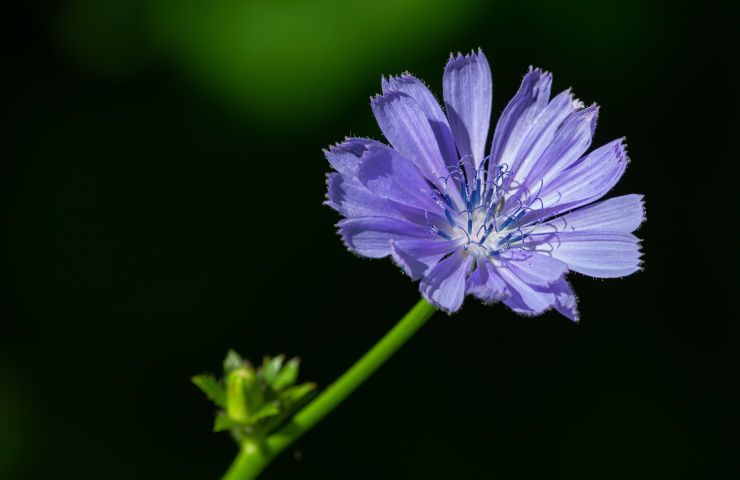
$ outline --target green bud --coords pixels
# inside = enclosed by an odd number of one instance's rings
[[[276,376],[275,380],[272,383],[272,388],[278,392],[294,385],[298,377],[300,360],[297,358],[293,358],[285,364]]]
[[[246,363],[242,358],[237,352],[232,349],[228,350],[223,366],[225,374],[231,372],[231,371],[241,367]]]
[[[261,389],[256,375],[253,369],[248,366],[244,365],[233,370],[226,376],[226,411],[229,417],[234,421],[241,423],[247,423],[252,415],[260,408],[263,400]]]
[[[316,389],[316,385],[312,383],[296,384],[299,371],[299,359],[294,358],[286,362],[285,355],[269,356],[264,357],[262,364],[256,368],[247,360],[231,349],[224,360],[224,377],[220,379],[208,374],[197,375],[192,378],[193,383],[199,388],[222,410],[217,413],[214,423],[214,431],[229,431],[237,442],[247,439],[258,441],[264,438],[277,428],[311,398]]]

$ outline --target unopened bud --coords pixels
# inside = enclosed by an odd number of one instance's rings
[[[231,419],[237,422],[247,422],[252,414],[261,406],[262,400],[262,394],[258,380],[252,368],[247,366],[243,366],[231,371],[226,378],[226,412]]]

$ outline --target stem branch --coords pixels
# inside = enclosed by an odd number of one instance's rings
[[[257,445],[250,441],[243,442],[242,449],[222,480],[250,480],[256,478],[263,469],[281,452],[309,430],[333,410],[364,382],[420,328],[432,315],[437,309],[422,298],[390,331],[347,371],[312,401],[297,413],[284,427],[267,437],[263,445]]]

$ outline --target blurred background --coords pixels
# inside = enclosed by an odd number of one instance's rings
[[[449,53],[481,47],[492,62],[495,116],[500,113],[530,64],[554,71],[556,91],[572,86],[582,100],[603,105],[595,145],[626,135],[633,163],[613,194],[646,193],[649,220],[638,233],[644,239],[645,271],[625,279],[605,281],[570,275],[580,299],[582,322],[576,326],[553,312],[536,318],[520,318],[502,306],[484,307],[472,300],[453,318],[439,314],[353,397],[266,470],[265,478],[500,478],[509,479],[740,478],[737,438],[739,388],[737,312],[730,301],[737,292],[737,238],[726,231],[736,220],[736,148],[729,148],[737,118],[730,46],[738,26],[726,2],[684,4],[666,1],[560,2],[376,0],[357,1],[321,0],[66,0],[22,4],[6,14],[6,116],[0,209],[4,219],[0,339],[0,479],[216,479],[224,472],[237,450],[227,434],[212,434],[213,408],[188,379],[197,372],[217,372],[228,347],[254,359],[280,352],[303,357],[303,378],[327,385],[378,339],[418,298],[417,288],[388,261],[366,261],[347,253],[334,231],[337,215],[322,205],[328,166],[320,150],[350,134],[382,138],[369,109],[369,97],[380,90],[380,75],[412,71],[441,95],[441,75]]]

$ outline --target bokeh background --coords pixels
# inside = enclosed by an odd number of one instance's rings
[[[254,359],[280,352],[303,357],[303,377],[326,385],[367,349],[417,300],[417,289],[388,261],[366,261],[347,253],[333,230],[338,215],[322,205],[328,167],[320,150],[350,134],[381,138],[367,99],[380,90],[380,75],[411,70],[441,95],[441,75],[448,53],[482,47],[493,65],[495,115],[503,109],[530,64],[554,71],[557,90],[572,86],[581,100],[602,104],[596,145],[626,134],[633,162],[613,194],[646,193],[649,220],[638,233],[644,238],[645,270],[627,279],[603,281],[572,275],[584,320],[577,326],[552,312],[537,318],[520,318],[501,306],[484,307],[472,300],[454,317],[438,315],[355,395],[267,470],[264,478],[436,478],[573,479],[740,478],[737,444],[738,410],[737,237],[731,232],[737,219],[736,79],[731,51],[737,25],[727,2],[613,1],[516,2],[512,1],[332,0],[67,0],[23,4],[5,13],[5,127],[0,209],[4,220],[0,336],[0,479],[218,479],[237,451],[228,435],[211,433],[213,409],[188,378],[203,371],[217,372],[228,347]]]

